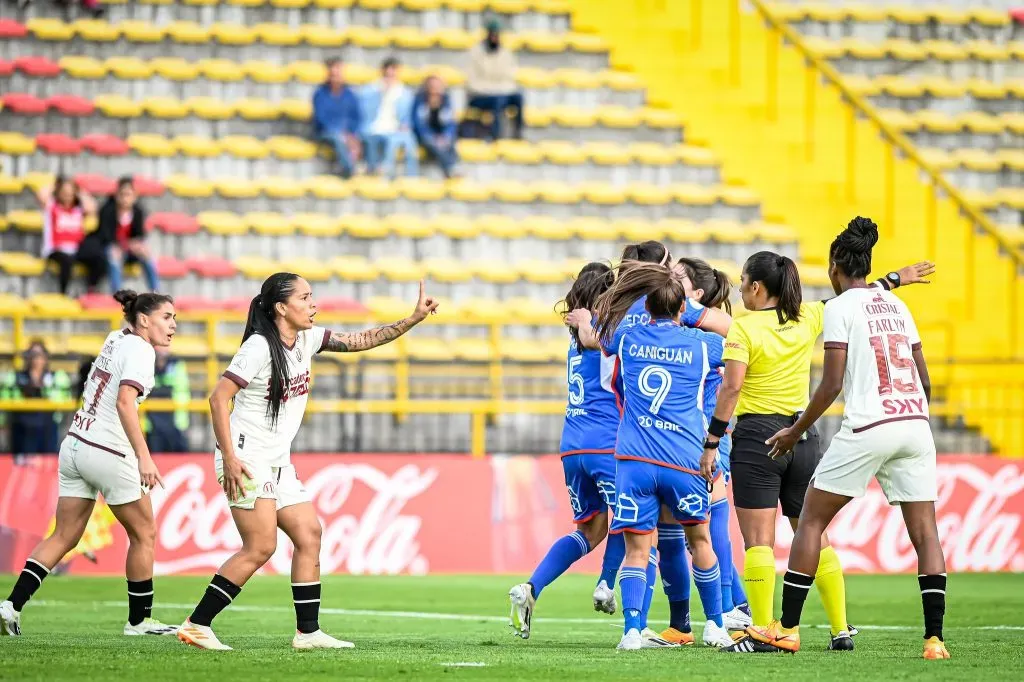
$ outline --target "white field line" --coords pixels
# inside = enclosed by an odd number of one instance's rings
[[[508,623],[508,618],[504,616],[446,613],[329,608],[320,608],[320,614],[360,617],[433,620]],[[28,607],[77,608],[87,607],[102,608],[127,608],[127,602],[117,601],[96,601],[88,602],[33,600]],[[621,627],[621,621],[616,618],[578,618],[536,617],[532,621],[563,624],[606,625]],[[263,613],[294,613],[293,606],[260,606],[239,604],[229,606],[231,611]],[[919,631],[923,629],[923,625],[874,625],[856,624],[859,630]],[[954,626],[947,629],[1024,631],[1024,625]],[[192,610],[194,603],[165,603],[157,600],[154,605],[155,610],[172,609]],[[810,624],[801,626],[807,628],[829,628],[827,624]],[[694,629],[703,629],[703,623],[693,622]]]

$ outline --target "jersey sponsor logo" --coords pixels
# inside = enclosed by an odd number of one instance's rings
[[[881,400],[885,415],[924,414],[926,407],[926,402],[924,398],[908,399],[896,399],[888,398]]]
[[[282,396],[282,403],[286,402],[291,398],[309,394],[310,378],[310,374],[308,370],[302,374],[290,378]],[[270,401],[270,382],[268,382],[267,391],[265,396],[265,400]]]
[[[898,316],[903,313],[898,306],[884,301],[880,296],[878,296],[869,303],[862,304],[862,308],[866,316],[871,317],[886,315],[894,315]]]
[[[266,481],[263,486],[263,492],[267,494],[274,494],[275,490],[275,484],[271,481]]]
[[[684,351],[677,348],[668,348],[646,345],[632,344],[627,348],[627,353],[632,357],[643,359],[656,360],[681,364],[692,364],[693,352],[689,350]]]
[[[585,408],[566,407],[565,417],[572,417],[587,416],[588,412]]]
[[[742,345],[734,341],[728,341],[728,340],[723,343],[726,348],[738,349],[742,349],[743,347]]]
[[[673,432],[682,433],[682,428],[677,424],[646,415],[639,415],[636,422],[643,428],[655,428],[660,430]]]

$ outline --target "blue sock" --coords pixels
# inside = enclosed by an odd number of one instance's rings
[[[598,582],[604,581],[610,589],[614,589],[617,575],[622,563],[625,553],[625,545],[623,533],[617,533],[615,534],[609,534],[606,541],[601,573]]]
[[[624,632],[634,629],[642,631],[643,604],[647,587],[646,568],[634,567],[623,567],[619,573],[619,580],[624,619]]]
[[[733,564],[732,596],[734,602],[734,606],[744,606],[748,604],[748,599],[743,584],[743,573]]]
[[[732,548],[729,530],[729,499],[723,499],[712,504],[710,511],[710,532],[712,544],[720,567],[721,577],[722,606],[723,614],[732,611],[735,605],[733,599],[733,571]]]
[[[534,598],[539,597],[543,589],[561,575],[575,562],[587,554],[590,550],[589,543],[581,531],[576,531],[557,540],[551,547],[534,572],[529,581],[533,589]]]
[[[653,546],[650,551],[646,574],[647,587],[644,597],[641,622],[643,629],[647,627],[649,613],[653,599],[658,567],[658,552]]]
[[[719,565],[717,561],[708,569],[700,569],[696,566],[693,567],[694,580],[704,609],[706,620],[712,621],[720,627],[723,625],[722,616],[721,586]]]
[[[684,531],[681,525],[673,524],[658,524],[659,567],[665,594],[669,601],[670,615],[670,627],[683,632],[690,632],[689,604],[691,591],[691,582],[689,560],[686,548]]]

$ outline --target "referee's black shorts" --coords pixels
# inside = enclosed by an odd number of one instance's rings
[[[731,470],[734,505],[738,508],[753,509],[776,508],[780,503],[785,517],[797,518],[800,514],[806,491],[822,454],[818,432],[813,426],[807,432],[806,439],[797,443],[793,452],[775,459],[769,457],[770,447],[764,442],[778,431],[795,423],[795,417],[788,415],[743,414],[739,417],[732,434]]]

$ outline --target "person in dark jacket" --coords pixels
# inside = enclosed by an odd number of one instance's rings
[[[430,157],[437,160],[446,177],[450,178],[456,173],[455,169],[459,159],[456,148],[456,117],[443,81],[438,75],[430,75],[414,98],[412,121],[417,140]]]
[[[37,340],[32,342],[24,355],[25,367],[22,371],[0,376],[0,397],[10,400],[26,399],[30,398],[63,401],[70,400],[71,380],[65,372],[52,370],[49,366],[49,356],[45,345]],[[50,411],[34,412],[12,412],[11,417],[11,450],[15,455],[34,454],[56,454],[58,450],[58,426],[63,415]]]
[[[152,452],[177,453],[187,452],[189,448],[186,435],[189,424],[189,414],[187,408],[191,398],[188,373],[184,362],[174,358],[164,349],[157,349],[154,370],[154,387],[149,397],[171,399],[181,408],[173,412],[153,411],[146,414],[147,445]]]
[[[142,267],[150,291],[159,291],[159,280],[155,262],[145,240],[146,236],[145,224],[146,212],[138,201],[132,178],[127,176],[119,179],[116,194],[108,198],[99,212],[97,230],[87,240],[98,240],[98,245],[104,249],[107,256],[109,279],[112,293],[122,289],[123,266],[137,261]]]
[[[312,98],[313,114],[313,133],[315,139],[330,146],[334,152],[343,177],[348,178],[353,174],[355,161],[360,157],[361,149],[360,137],[362,126],[362,115],[359,97],[344,81],[343,63],[338,57],[326,60],[328,75],[326,82],[317,88]]]

